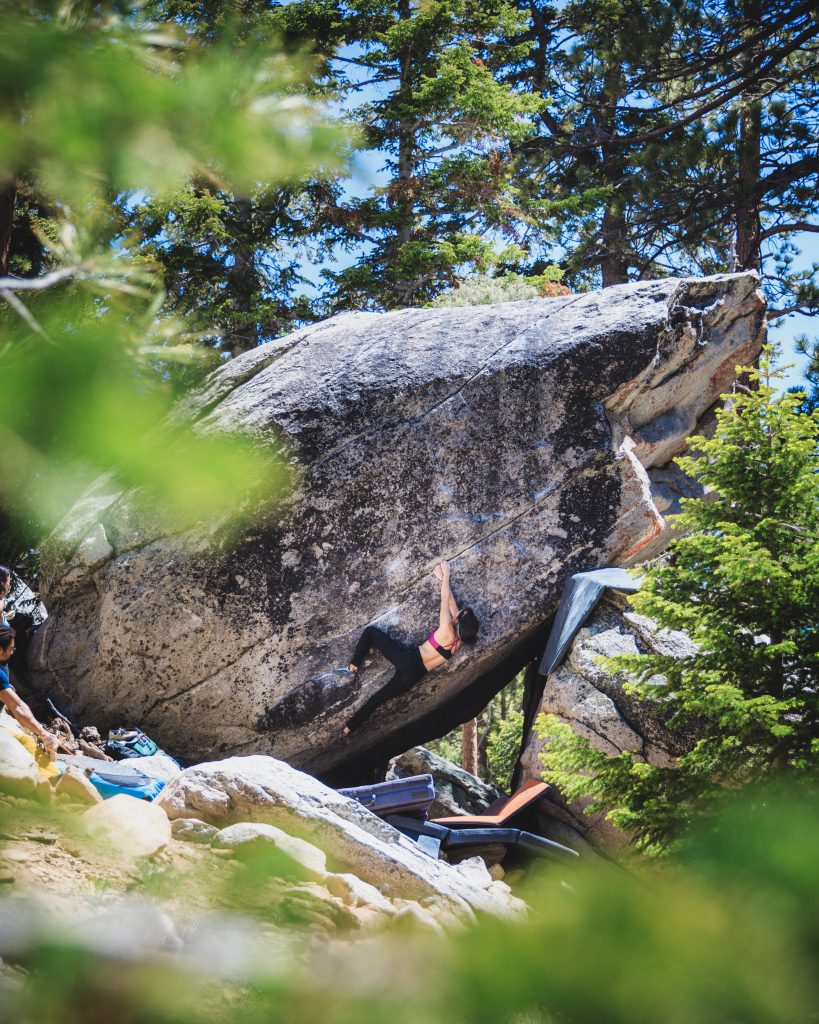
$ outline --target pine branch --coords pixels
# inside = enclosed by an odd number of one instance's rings
[[[780,170],[769,175],[760,183],[756,191],[757,198],[761,198],[774,187],[794,182],[810,175],[819,173],[819,151],[814,155],[784,166]]]
[[[87,271],[87,265],[80,264],[72,266],[65,267],[38,278],[20,278],[11,276],[0,278],[0,291],[16,292],[21,291],[39,291],[49,288],[62,281],[75,279],[84,275]]]
[[[819,22],[816,22],[786,45],[773,53],[764,65],[746,77],[735,86],[711,101],[698,107],[688,115],[666,126],[641,134],[612,136],[611,141],[618,145],[643,143],[662,138],[693,123],[709,113],[723,106],[730,100],[749,90],[749,87],[769,77],[770,70],[786,57],[802,48],[803,44],[819,34]],[[795,78],[803,76],[805,70],[801,68],[792,74],[776,81],[769,89],[762,92],[762,96],[771,95]]]
[[[759,241],[763,241],[775,235],[797,232],[804,232],[819,233],[819,225],[801,221],[774,226],[761,232]]]
[[[805,304],[796,303],[792,305],[781,309],[769,310],[767,314],[767,319],[769,322],[776,320],[793,313],[798,313],[805,316],[819,316],[819,305],[809,303]]]

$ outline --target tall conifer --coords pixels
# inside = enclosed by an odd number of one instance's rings
[[[684,500],[684,511],[672,521],[683,535],[672,544],[669,561],[648,570],[643,590],[634,598],[635,609],[668,628],[686,630],[698,647],[691,656],[639,655],[610,658],[610,667],[633,673],[636,693],[666,700],[670,725],[691,726],[698,739],[692,749],[672,767],[651,766],[629,751],[610,759],[555,719],[542,721],[539,727],[550,739],[545,756],[546,776],[572,798],[588,796],[646,849],[664,850],[731,793],[781,775],[792,784],[816,784],[819,753],[819,475],[816,471],[818,409],[808,416],[797,411],[792,396],[780,393],[781,374],[771,369],[769,352],[758,369],[741,368],[752,387],[740,387],[717,417],[715,436],[690,439],[700,458],[683,457],[677,462],[709,489],[707,498]]]

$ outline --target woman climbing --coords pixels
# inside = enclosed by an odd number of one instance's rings
[[[462,643],[473,643],[477,638],[479,623],[471,608],[458,609],[450,588],[450,571],[448,563],[443,561],[435,569],[435,574],[441,583],[440,613],[438,626],[420,646],[409,648],[392,639],[383,631],[372,625],[365,629],[356,646],[349,668],[350,673],[357,673],[371,647],[375,647],[395,668],[395,673],[387,683],[369,698],[340,731],[343,737],[361,725],[386,700],[403,692],[416,683],[427,673],[445,664],[458,650]]]

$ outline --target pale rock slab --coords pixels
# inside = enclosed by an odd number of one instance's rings
[[[344,903],[358,908],[363,907],[371,908],[389,916],[394,916],[396,910],[392,903],[382,893],[378,888],[363,881],[355,875],[347,873],[327,874],[325,884],[331,893],[341,899]]]
[[[518,911],[470,881],[451,866],[426,856],[417,845],[353,800],[344,797],[312,777],[268,756],[254,755],[198,765],[185,770],[179,778],[168,784],[155,802],[172,818],[194,816],[212,823],[264,821],[317,846],[326,854],[328,866],[333,872],[351,873],[386,894],[412,900],[434,897],[442,899],[459,919],[470,921],[476,911],[503,917],[514,916]]]
[[[206,845],[211,843],[212,839],[219,831],[216,827],[197,819],[187,818],[178,818],[171,821],[171,829],[173,838],[182,841]]]
[[[493,884],[493,879],[491,874],[484,861],[481,857],[476,856],[460,861],[454,868],[472,883],[484,889],[488,889]]]
[[[288,875],[304,876],[316,880],[323,880],[327,874],[325,854],[314,845],[290,835],[273,825],[254,822],[245,822],[232,825],[217,832],[212,841],[212,845],[219,848],[230,849],[240,859],[267,849],[272,849],[282,855],[282,867],[288,869]]]
[[[56,795],[67,795],[72,801],[82,804],[92,806],[102,802],[103,798],[99,792],[90,781],[83,771],[73,766],[68,766],[55,782],[54,788]]]

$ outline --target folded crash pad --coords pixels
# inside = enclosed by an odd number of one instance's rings
[[[447,827],[435,822],[425,822],[401,815],[389,815],[385,820],[413,840],[430,855],[437,857],[440,850],[448,851],[461,850],[497,844],[516,849],[528,855],[563,860],[573,860],[579,856],[576,851],[548,839],[519,829],[494,827],[461,829]]]
[[[509,797],[503,797],[489,806],[483,815],[469,815],[438,818],[434,819],[435,823],[458,828],[500,827],[511,825],[514,819],[523,812],[534,805],[546,792],[549,788],[547,784],[536,780],[529,780]]]
[[[426,774],[398,779],[373,785],[341,789],[338,792],[357,801],[377,815],[382,816],[389,813],[399,813],[424,818],[435,797],[432,775]]]

